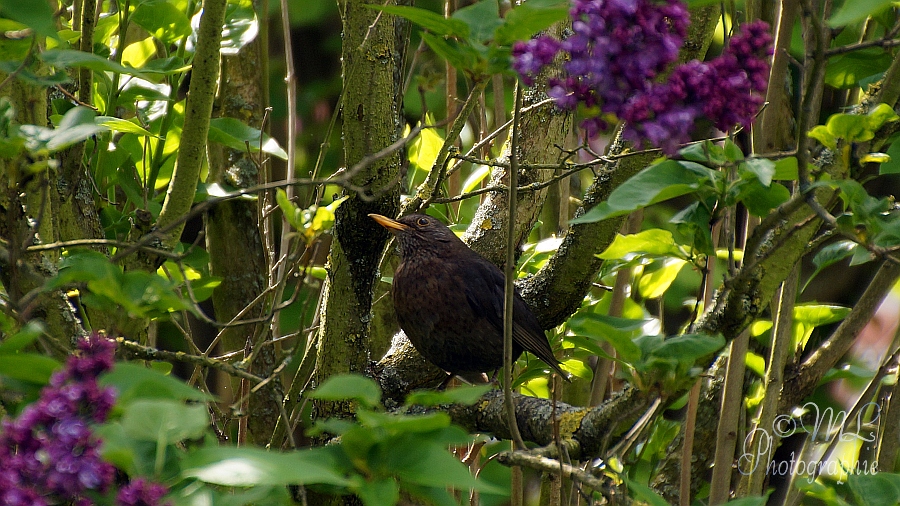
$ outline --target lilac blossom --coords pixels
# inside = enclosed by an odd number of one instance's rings
[[[656,77],[674,62],[683,43],[689,18],[686,8],[680,0],[575,0],[570,13],[573,22],[571,35],[561,42],[544,35],[513,47],[514,67],[526,84],[533,84],[541,71],[559,55],[564,55],[563,76],[548,79],[548,94],[560,108],[572,110],[580,106],[588,114],[581,126],[589,138],[608,128],[607,118],[615,117],[626,121],[624,137],[638,145],[648,143],[661,148],[668,154],[676,153],[679,145],[689,140],[697,118],[706,117],[718,128],[725,132],[737,125],[747,127],[762,104],[768,77],[772,39],[764,22],[759,21],[748,24],[736,35],[721,56],[708,62],[692,61],[675,68],[665,83],[654,82]]]
[[[121,488],[116,498],[116,504],[120,506],[154,506],[160,504],[163,497],[168,491],[166,487],[159,484],[150,482],[140,478],[132,481],[127,485]]]
[[[112,487],[115,473],[114,467],[100,458],[100,441],[93,433],[91,426],[105,421],[115,401],[115,391],[111,388],[101,388],[97,381],[98,376],[112,369],[116,344],[112,341],[95,335],[78,342],[78,352],[68,359],[64,368],[52,375],[48,386],[43,389],[38,400],[24,408],[16,419],[3,419],[0,429],[0,460],[3,464],[0,474],[0,505],[44,506],[48,504],[67,503],[83,506],[94,504],[88,497],[89,492],[105,492]],[[138,492],[134,497],[160,498],[159,489],[137,484],[150,492]],[[154,502],[123,502],[123,504],[157,504]]]

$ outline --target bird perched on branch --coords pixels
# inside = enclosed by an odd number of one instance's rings
[[[416,214],[395,220],[376,214],[369,214],[376,222],[390,231],[397,239],[401,261],[394,274],[392,291],[394,306],[399,324],[417,351],[432,363],[453,374],[483,373],[499,369],[503,364],[504,275],[499,268],[468,247],[446,226],[431,216]],[[513,311],[513,359],[518,358],[524,350],[535,355],[563,377],[567,378],[554,355],[544,332],[534,315],[516,290]]]

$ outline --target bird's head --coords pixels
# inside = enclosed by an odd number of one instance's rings
[[[392,233],[396,237],[401,257],[406,258],[414,254],[439,254],[460,246],[465,247],[464,243],[445,225],[436,219],[427,215],[417,214],[409,215],[396,220],[377,214],[368,214],[372,219]]]

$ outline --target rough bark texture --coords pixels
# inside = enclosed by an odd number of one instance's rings
[[[57,252],[26,253],[25,248],[37,243],[50,243],[58,240],[58,223],[55,208],[58,202],[56,187],[51,182],[57,180],[57,172],[52,166],[32,175],[30,165],[37,162],[23,153],[15,158],[0,158],[0,221],[0,236],[8,242],[0,250],[0,279],[13,308],[22,319],[39,318],[46,326],[46,334],[57,340],[59,349],[66,347],[79,336],[85,333],[64,293],[57,291],[43,294],[27,305],[20,305],[20,298],[43,285],[46,279],[56,274]],[[16,82],[0,90],[0,96],[8,98],[15,109],[17,123],[46,126],[48,109],[46,89],[21,82]],[[0,81],[7,77],[0,74]]]
[[[522,115],[519,138],[523,140],[518,148],[517,156],[520,164],[543,164],[560,162],[566,155],[561,149],[572,126],[572,114],[561,110],[552,104],[545,104]],[[488,193],[478,209],[463,237],[466,244],[500,267],[505,263],[505,249],[508,218],[508,194],[504,192]],[[538,218],[549,190],[545,187],[537,191],[518,192],[515,221],[515,244],[520,245],[525,241]],[[547,181],[553,177],[555,169],[520,169],[518,176],[518,186]],[[536,86],[525,91],[522,105],[526,108],[546,99],[546,86]],[[489,185],[505,185],[509,179],[505,168],[494,168]],[[508,161],[511,143],[507,141],[502,158]],[[560,36],[564,27],[561,23],[551,31],[553,35]],[[546,82],[541,78],[537,82]]]
[[[222,278],[221,284],[213,291],[212,298],[216,319],[221,322],[228,322],[251,305],[266,287],[267,264],[259,226],[258,204],[256,200],[236,199],[223,202],[211,209],[206,217],[206,237],[212,275]],[[235,118],[254,128],[262,129],[268,89],[263,78],[268,73],[262,52],[267,41],[260,36],[235,55],[224,57],[218,103],[217,116]],[[209,183],[217,183],[237,188],[246,188],[260,183],[259,168],[247,150],[235,150],[213,143],[209,148]],[[224,331],[222,343],[226,351],[243,350],[249,341],[257,356],[250,367],[251,372],[260,377],[268,377],[276,367],[275,348],[271,346],[257,347],[270,335],[264,325],[254,324],[230,328]],[[248,441],[265,445],[274,428],[279,413],[279,399],[272,388],[265,388],[249,397]],[[258,304],[243,313],[242,319],[252,319],[262,315],[263,304]],[[235,388],[240,380],[234,379]]]
[[[349,198],[337,208],[333,240],[328,262],[320,318],[318,355],[314,380],[319,383],[333,374],[350,371],[363,372],[368,367],[370,339],[369,328],[373,289],[377,279],[378,265],[389,233],[366,216],[370,213],[394,216],[399,208],[399,192],[398,187],[399,155],[392,155],[376,162],[351,175],[352,184],[369,189],[363,194],[349,192]],[[397,139],[400,131],[399,91],[402,56],[397,43],[397,31],[395,18],[365,7],[362,0],[347,0],[340,3],[343,26],[342,70],[345,89],[343,112],[344,166],[351,167],[365,157],[379,151]],[[319,402],[317,416],[341,415],[349,406]]]

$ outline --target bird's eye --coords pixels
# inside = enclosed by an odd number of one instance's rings
[[[429,223],[427,218],[422,217],[422,218],[417,219],[416,223],[420,226],[425,226]]]

